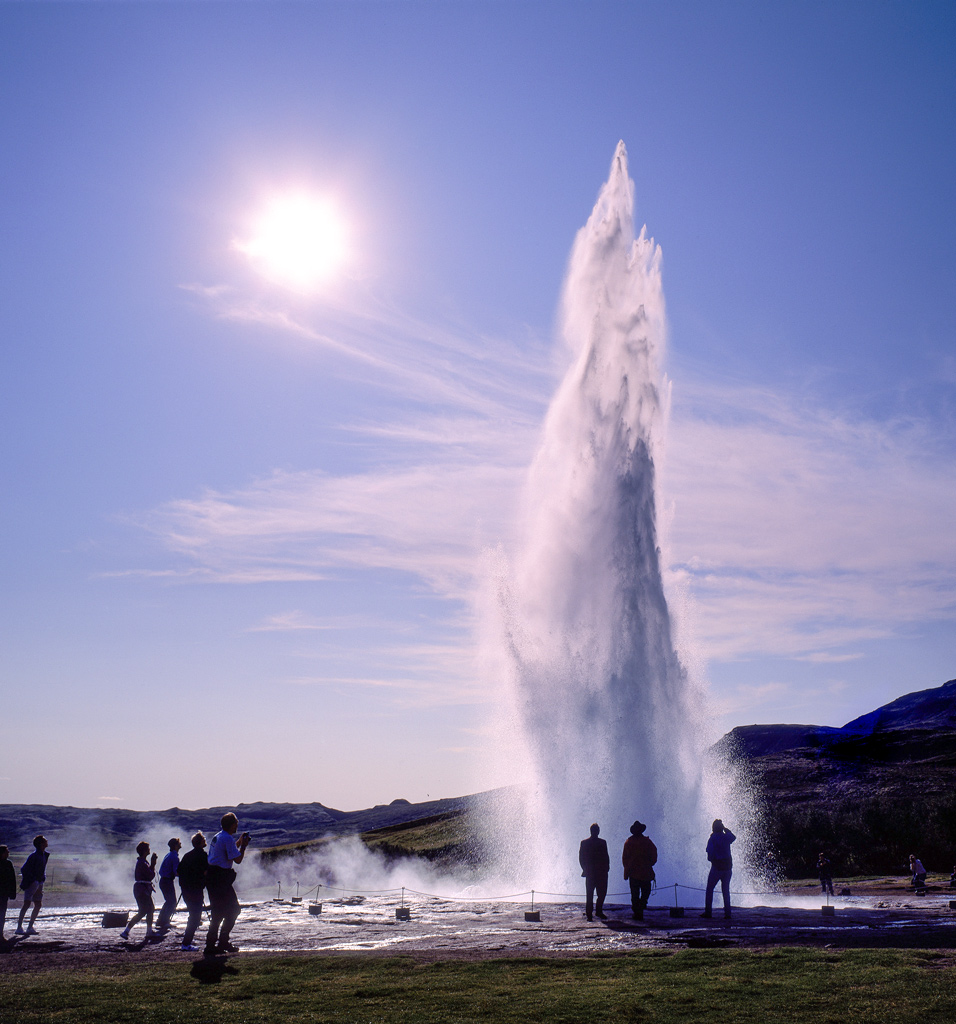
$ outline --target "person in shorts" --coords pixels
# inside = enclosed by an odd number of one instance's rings
[[[139,911],[120,934],[121,939],[128,940],[133,926],[145,918],[147,925],[146,940],[152,939],[158,935],[153,929],[153,917],[155,910],[152,894],[154,890],[153,881],[156,871],[157,854],[153,853],[149,861],[150,847],[148,842],[142,841],[135,847],[138,856],[134,869],[134,878],[133,893]]]
[[[24,895],[24,901],[20,911],[16,935],[34,935],[38,933],[34,926],[38,913],[42,907],[43,889],[45,878],[45,869],[49,856],[47,839],[41,835],[37,835],[33,842],[35,848],[21,867],[21,889]],[[26,912],[31,905],[33,906],[28,926],[24,931],[23,923]]]
[[[207,956],[238,952],[238,947],[230,942],[231,931],[240,913],[240,907],[234,888],[236,873],[233,866],[242,862],[250,836],[244,832],[237,841],[234,836],[238,830],[238,821],[234,812],[229,812],[221,818],[222,830],[213,837],[208,854],[207,884],[210,906],[210,924],[204,952]]]

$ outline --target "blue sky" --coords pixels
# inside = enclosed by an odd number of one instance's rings
[[[947,3],[0,3],[0,239],[2,554],[0,801],[159,808],[258,800],[318,800],[340,808],[465,793],[510,781],[488,760],[496,686],[482,674],[473,606],[487,548],[510,541],[515,498],[563,358],[553,345],[555,312],[571,240],[589,213],[619,138],[627,143],[640,220],[662,246],[670,331],[671,427],[662,477],[665,554],[685,658],[710,685],[716,731],[760,720],[838,725],[906,692],[955,676],[956,340],[956,11]],[[349,228],[350,260],[327,286],[305,295],[264,277],[236,247],[269,199],[292,188],[332,199]]]

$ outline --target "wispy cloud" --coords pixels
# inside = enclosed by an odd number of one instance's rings
[[[952,614],[956,603],[956,530],[952,530],[955,487],[951,438],[940,439],[920,421],[877,421],[848,415],[772,389],[683,380],[676,383],[665,463],[661,467],[665,551],[672,588],[691,594],[696,641],[704,658],[730,660],[767,655],[834,664],[859,658],[859,644]],[[553,364],[539,343],[523,338],[521,346],[415,320],[373,301],[324,312],[321,327],[261,303],[243,303],[228,289],[193,289],[220,316],[262,324],[342,357],[334,372],[358,374],[371,388],[400,392],[405,402],[385,415],[372,400],[345,429],[378,445],[377,468],[337,476],[315,470],[279,471],[231,491],[213,491],[169,502],[133,519],[161,540],[174,563],[144,572],[186,582],[334,581],[338,572],[392,570],[403,573],[449,603],[449,617],[458,617],[474,592],[482,547],[511,543],[516,504],[555,377]],[[418,652],[411,672],[406,648],[399,673],[358,672],[356,678],[302,674],[299,684],[397,687],[438,698],[437,651]],[[307,634],[338,628],[298,612],[277,612],[251,630]],[[469,642],[463,639],[442,667],[453,668],[455,694],[476,693],[462,666]]]
[[[692,592],[698,608],[698,631],[710,657],[733,658],[769,653],[805,658],[834,657],[833,650],[871,638],[892,635],[916,622],[950,616],[956,606],[956,532],[952,528],[952,506],[956,489],[951,452],[918,423],[856,420],[766,390],[696,386],[682,409],[678,396],[664,481],[675,507],[670,536],[671,566]]]

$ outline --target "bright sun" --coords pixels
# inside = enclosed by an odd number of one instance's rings
[[[301,193],[278,196],[268,203],[253,225],[251,237],[246,241],[237,240],[234,244],[239,251],[243,252],[263,275],[295,291],[311,291],[328,281],[347,259],[347,234],[344,222],[332,202]]]

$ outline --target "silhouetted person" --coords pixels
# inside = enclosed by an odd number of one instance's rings
[[[8,901],[16,899],[17,891],[16,874],[13,864],[9,859],[9,851],[5,845],[0,845],[0,942],[4,941],[3,931],[7,912]]]
[[[834,895],[832,880],[832,873],[831,862],[826,856],[825,852],[820,852],[817,863],[817,870],[821,885],[821,894]]]
[[[214,836],[208,852],[207,889],[209,894],[211,919],[204,952],[208,956],[224,953],[238,952],[238,948],[229,941],[231,931],[240,912],[240,907],[233,885],[236,875],[233,865],[241,863],[250,838],[244,831],[237,842],[234,837],[238,829],[238,822],[235,814],[229,811],[221,820],[222,830]]]
[[[911,885],[916,888],[921,888],[925,887],[927,871],[919,859],[914,853],[909,856],[909,866],[912,874]]]
[[[164,858],[159,869],[159,886],[164,898],[164,902],[159,914],[157,922],[157,928],[160,933],[164,933],[169,929],[172,915],[176,908],[178,901],[175,884],[175,879],[179,870],[179,851],[181,847],[180,839],[176,837],[168,841],[169,852]]]
[[[605,918],[603,907],[607,892],[610,863],[608,850],[606,841],[599,838],[600,829],[597,823],[590,825],[590,837],[581,842],[579,850],[579,862],[582,869],[582,875],[586,881],[586,916],[589,921],[593,919],[592,910],[600,918]],[[595,890],[597,895],[596,910],[594,906]]]
[[[622,857],[624,872],[624,879],[629,882],[633,917],[637,920],[643,920],[643,912],[647,905],[651,890],[651,885],[655,877],[653,868],[658,858],[658,852],[654,843],[645,835],[646,825],[636,820],[630,828],[631,836],[625,841]]]
[[[195,952],[199,949],[192,944],[195,933],[201,921],[203,906],[203,895],[206,883],[208,860],[206,852],[206,839],[202,832],[197,832],[191,839],[192,849],[183,856],[179,864],[179,878],[182,897],[189,913],[181,947],[182,951]]]
[[[44,836],[38,834],[33,842],[35,848],[21,867],[21,882],[20,887],[24,894],[24,901],[20,911],[16,933],[20,935],[32,935],[37,933],[34,924],[42,905],[43,887],[45,879],[45,869],[49,856],[47,849],[48,843]],[[33,908],[27,929],[23,930],[23,922],[27,909],[32,904]]]
[[[712,823],[712,833],[707,843],[706,852],[711,865],[706,888],[705,909],[701,917],[708,918],[712,917],[712,906],[714,890],[719,880],[721,886],[725,918],[731,918],[730,886],[733,864],[731,853],[731,844],[736,840],[734,834],[724,826],[719,818]]]
[[[153,939],[157,934],[153,929],[153,919],[155,910],[152,894],[154,890],[153,881],[156,871],[157,854],[153,853],[147,862],[147,858],[150,854],[150,844],[142,840],[136,847],[137,857],[134,868],[134,878],[133,893],[138,909],[137,913],[120,934],[121,939],[128,940],[133,926],[145,918],[147,925],[146,940]]]

